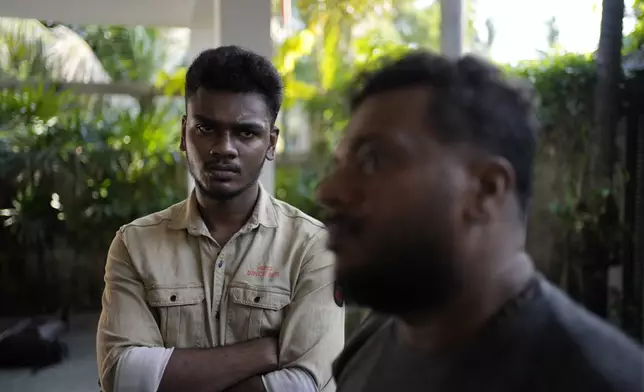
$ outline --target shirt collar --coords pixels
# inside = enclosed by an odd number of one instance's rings
[[[171,216],[170,228],[180,230],[186,229],[191,235],[209,235],[209,231],[200,214],[194,188],[188,199],[181,203]],[[260,226],[272,228],[278,226],[277,212],[273,203],[272,197],[260,183],[258,200],[249,219],[240,231],[242,232],[248,232]]]

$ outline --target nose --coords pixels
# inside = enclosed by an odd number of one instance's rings
[[[228,158],[235,158],[238,154],[231,132],[226,131],[222,132],[218,132],[214,138],[211,146],[209,152],[210,155]]]
[[[316,190],[316,197],[319,203],[326,209],[332,211],[336,211],[351,203],[350,202],[352,188],[347,181],[343,180],[345,176],[342,171],[336,168],[327,174],[320,182]]]

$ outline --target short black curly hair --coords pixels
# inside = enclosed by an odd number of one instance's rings
[[[387,59],[380,68],[362,73],[355,81],[351,98],[351,107],[354,111],[367,97],[383,92],[414,86],[425,86],[432,91],[432,104],[427,110],[427,116],[440,141],[446,143],[463,142],[504,158],[512,165],[516,176],[516,195],[524,213],[528,211],[532,193],[533,168],[537,145],[537,122],[533,102],[532,88],[509,80],[499,68],[473,56],[468,55],[456,60],[451,60],[440,55],[424,51],[413,51],[397,59]]]
[[[270,111],[274,122],[281,107],[283,96],[283,84],[279,74],[269,60],[260,55],[237,46],[232,45],[205,50],[199,54],[189,67],[186,75],[185,90],[186,103],[201,88],[208,90],[241,93],[256,93],[263,96]]]

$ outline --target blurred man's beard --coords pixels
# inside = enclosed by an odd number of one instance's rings
[[[378,312],[400,316],[406,316],[419,313],[430,314],[439,310],[451,300],[461,289],[459,276],[450,251],[437,238],[430,240],[426,237],[417,236],[418,232],[409,231],[410,236],[398,235],[396,239],[391,238],[377,242],[379,245],[371,249],[364,249],[365,262],[361,266],[337,271],[337,281],[347,302],[371,308]]]

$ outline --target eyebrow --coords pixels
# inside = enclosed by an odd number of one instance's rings
[[[349,140],[342,143],[336,148],[331,157],[331,163],[334,165],[338,165],[343,161],[355,156],[359,149],[363,146],[367,144],[373,144],[373,140],[369,137],[363,136],[359,136],[351,140]]]
[[[227,125],[231,127],[237,127],[241,126],[252,127],[257,127],[266,128],[267,123],[259,120],[249,119],[243,119],[233,122],[226,122],[214,119],[204,116],[198,114],[194,114],[191,116],[199,122],[204,124],[215,127],[223,126]]]

